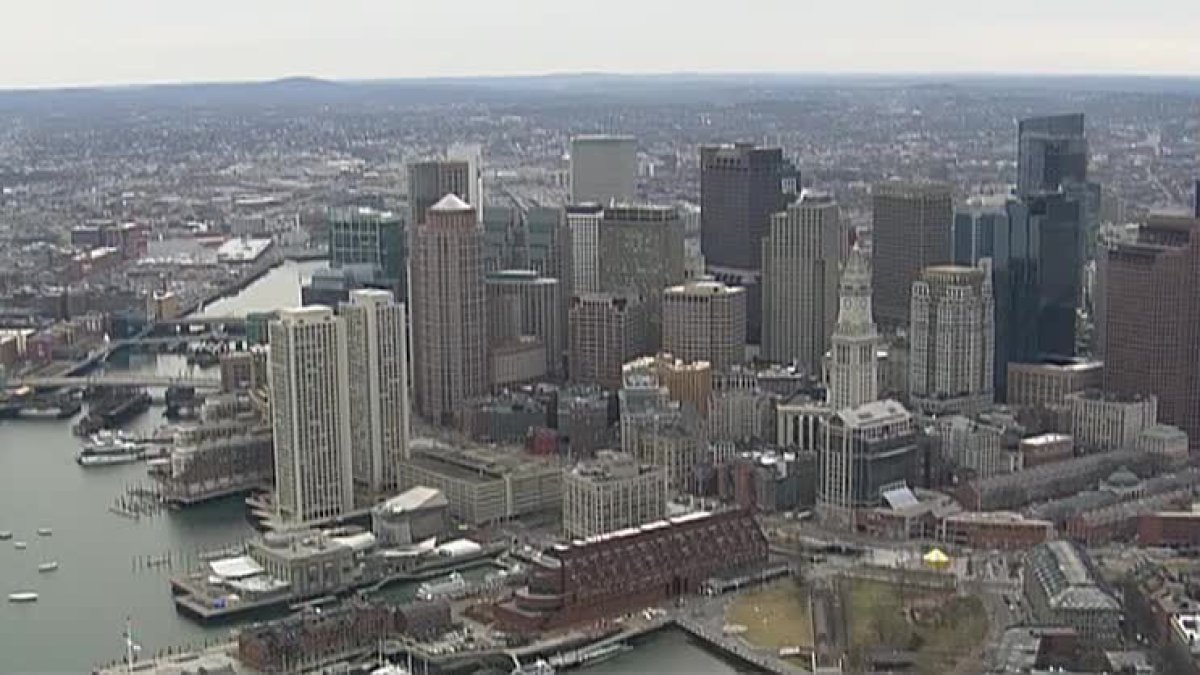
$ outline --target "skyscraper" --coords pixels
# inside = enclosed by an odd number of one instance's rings
[[[488,377],[486,342],[486,318],[480,236],[474,209],[455,195],[448,194],[428,209],[427,218],[411,227],[410,264],[414,381],[418,412],[427,419],[442,422],[457,412],[466,401],[486,393]]]
[[[831,358],[829,370],[828,404],[833,409],[854,408],[878,398],[879,386],[878,350],[880,338],[872,317],[871,269],[865,254],[856,246],[851,252],[840,282],[838,320],[831,339]]]
[[[600,292],[599,260],[599,229],[603,216],[603,208],[597,204],[567,206],[565,210],[567,222],[571,265],[571,293],[576,294]]]
[[[667,288],[663,293],[663,350],[684,361],[708,361],[715,370],[723,370],[745,361],[745,330],[746,292],[742,287],[731,287],[715,280],[699,280]]]
[[[752,344],[761,342],[761,291],[760,287],[762,242],[767,233],[772,215],[783,210],[799,191],[800,175],[794,166],[784,158],[781,148],[758,148],[748,142],[730,145],[702,146],[700,150],[701,178],[701,247],[710,273],[725,282],[746,287],[748,296],[747,337]]]
[[[1194,182],[1193,195],[1193,216],[1200,219],[1200,179],[1196,179]]]
[[[532,270],[503,270],[487,274],[485,280],[488,327],[488,346],[494,348],[524,337],[534,337],[542,344],[545,355],[545,372],[555,377],[561,374],[565,351],[564,329],[561,323],[560,283],[558,279],[543,276]]]
[[[279,319],[270,324],[270,361],[269,378],[275,454],[275,500],[280,520],[288,524],[298,524],[341,515],[353,509],[353,476],[347,339],[344,326],[329,307],[313,306],[280,311]]]
[[[408,457],[410,421],[406,306],[395,302],[391,292],[377,290],[357,290],[350,293],[350,302],[341,306],[339,312],[344,320],[348,346],[349,388],[353,474],[356,483],[365,487],[371,495],[380,495],[398,487],[398,463]]]
[[[599,229],[599,284],[602,291],[636,295],[645,306],[648,325],[645,333],[650,351],[656,350],[661,340],[661,311],[662,291],[669,286],[682,282],[684,277],[683,225],[676,208],[669,206],[616,206],[604,209]]]
[[[1172,216],[1151,216],[1148,222],[1141,226],[1134,240],[1112,242],[1102,253],[1105,265],[1104,322],[1104,389],[1115,394],[1130,395],[1152,394],[1158,398],[1159,420],[1179,427],[1187,433],[1192,451],[1200,446],[1200,251],[1200,219]]]
[[[586,293],[574,296],[569,306],[569,364],[571,380],[578,383],[594,384],[613,389],[620,388],[622,367],[627,361],[645,352],[644,330],[646,325],[641,302],[637,299],[617,294],[598,294]]]
[[[952,260],[955,265],[974,266],[983,258],[992,258],[996,232],[1008,228],[1009,202],[1013,199],[1007,195],[990,195],[974,195],[955,209],[954,218],[952,250],[953,254]]]
[[[1031,195],[1024,200],[1012,200],[1008,206],[1009,219],[997,222],[1004,226],[994,232],[992,261],[996,332],[995,345],[995,388],[999,400],[1007,400],[1007,364],[1036,362],[1049,358],[1069,357],[1075,355],[1076,315],[1082,293],[1082,228],[1080,218],[1081,203],[1060,192]]]
[[[926,268],[912,287],[909,366],[909,381],[911,404],[927,415],[962,414],[971,415],[981,411],[993,401],[994,355],[993,303],[990,268],[943,265]]]
[[[1022,197],[1043,192],[1054,192],[1071,183],[1083,184],[1087,182],[1088,145],[1085,135],[1084,114],[1078,113],[1030,118],[1020,121],[1018,125],[1018,195]]]
[[[763,241],[763,277],[762,282],[763,310],[762,357],[768,360],[783,363],[795,363],[809,374],[819,374],[838,315],[839,256],[841,233],[838,205],[831,198],[811,195],[806,192],[797,203],[788,206],[787,210],[772,216],[769,234]]]
[[[875,321],[889,329],[905,325],[909,315],[909,291],[923,269],[929,266],[948,263],[951,259],[951,235],[953,208],[950,187],[944,184],[891,182],[876,185],[873,190],[873,256],[873,298]]]
[[[330,208],[327,212],[327,222],[329,230],[329,260],[331,269],[351,269],[355,278],[364,280],[373,286],[393,289],[401,299],[407,297],[407,234],[403,214],[364,207]]]
[[[473,188],[476,184],[469,160],[427,160],[408,164],[408,188],[411,216],[409,220],[410,226],[424,223],[429,209],[447,194],[454,194],[466,203],[471,203]]]
[[[571,203],[576,204],[591,202],[607,205],[611,203],[630,203],[636,200],[637,157],[636,152],[636,140],[633,136],[615,135],[584,135],[571,138],[571,161],[570,165],[571,193]]]

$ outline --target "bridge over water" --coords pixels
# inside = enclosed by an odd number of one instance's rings
[[[164,376],[149,374],[135,374],[118,372],[70,376],[32,377],[16,380],[15,385],[37,388],[111,386],[146,387],[192,387],[198,389],[220,389],[220,379],[212,377]]]

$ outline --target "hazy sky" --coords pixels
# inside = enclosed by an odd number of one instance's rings
[[[595,71],[618,72],[734,71],[839,72],[910,72],[1147,73],[1200,75],[1200,0],[871,0],[2,0],[0,7],[0,87],[264,79],[302,74],[341,79]]]

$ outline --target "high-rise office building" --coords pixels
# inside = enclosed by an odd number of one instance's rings
[[[371,495],[377,496],[398,488],[398,463],[408,457],[410,422],[406,305],[395,302],[391,292],[379,290],[358,290],[350,292],[350,302],[340,306],[339,313],[344,321],[348,347],[349,389],[353,475],[356,483],[366,488]]]
[[[886,490],[914,486],[920,469],[917,435],[912,416],[901,404],[891,399],[838,410],[820,424],[821,447],[818,453],[819,478],[815,512],[824,525],[840,529],[855,530],[857,511],[879,505]]]
[[[603,208],[597,204],[567,206],[565,210],[567,223],[571,264],[570,275],[572,294],[595,293],[600,291],[599,244],[599,230],[603,215]]]
[[[394,290],[401,299],[407,296],[407,230],[404,216],[399,213],[363,207],[330,208],[327,212],[327,223],[329,231],[329,266],[334,269],[351,269],[356,278],[375,286]]]
[[[630,203],[636,201],[637,158],[635,137],[619,135],[584,135],[571,138],[570,162],[571,202],[576,205],[591,202],[607,205],[613,203]]]
[[[763,308],[762,357],[780,363],[794,363],[811,375],[820,373],[824,356],[829,347],[838,312],[839,263],[841,236],[838,205],[832,199],[805,192],[799,201],[772,217],[768,236],[763,241],[763,271],[762,286]]]
[[[562,373],[565,354],[565,333],[561,321],[562,304],[559,279],[543,276],[532,270],[503,270],[487,274],[485,280],[488,327],[488,346],[495,348],[525,337],[533,337],[541,344],[545,355],[545,372],[556,378]]]
[[[621,386],[621,368],[629,360],[646,352],[644,333],[646,322],[640,300],[617,294],[597,293],[586,293],[573,296],[568,309],[569,325],[569,367],[571,380],[578,383],[593,384],[615,390]]]
[[[1021,120],[1018,125],[1018,195],[1022,197],[1043,192],[1054,192],[1071,183],[1081,184],[1087,182],[1088,145],[1085,134],[1084,114],[1072,114],[1038,117]]]
[[[1115,394],[1157,396],[1159,419],[1186,431],[1193,451],[1200,446],[1200,356],[1196,353],[1200,340],[1200,220],[1175,216],[1151,216],[1147,223],[1140,227],[1135,239],[1111,243],[1103,253],[1105,266],[1104,319],[1104,389]]]
[[[483,148],[481,144],[475,143],[456,143],[450,144],[447,148],[445,156],[447,160],[454,161],[466,162],[469,182],[466,195],[459,195],[463,200],[476,207],[480,219],[482,219],[482,208],[485,203],[482,165],[483,161]]]
[[[909,366],[909,389],[912,406],[929,416],[956,414],[971,415],[981,411],[993,401],[994,355],[993,304],[990,269],[985,267],[943,266],[927,267],[912,287]]]
[[[873,231],[872,235],[873,299],[875,321],[889,330],[907,324],[909,313],[909,291],[923,269],[930,266],[949,263],[951,259],[951,237],[953,206],[950,186],[942,184],[889,182],[876,185],[873,190]]]
[[[1194,217],[1200,219],[1200,179],[1196,179],[1194,182],[1193,195],[1193,213]]]
[[[1061,192],[1035,194],[1008,204],[1009,217],[995,233],[992,258],[996,332],[995,345],[995,389],[1000,400],[1007,400],[1007,363],[1035,363],[1050,358],[1070,358],[1076,351],[1076,316],[1082,294],[1082,231],[1080,202]]]
[[[1013,199],[1007,195],[988,195],[973,195],[955,209],[954,217],[952,250],[953,254],[952,260],[955,265],[976,266],[981,259],[992,257],[996,231],[1002,231],[1008,227],[1009,202]]]
[[[482,246],[483,270],[487,272],[514,268],[524,264],[518,258],[517,250],[520,237],[521,215],[517,208],[509,206],[488,206],[483,209],[482,226]]]
[[[472,204],[473,188],[476,184],[469,161],[461,160],[428,160],[408,164],[408,193],[411,216],[409,220],[410,226],[425,223],[428,209],[437,203],[447,194],[453,194],[468,204]]]
[[[866,256],[857,245],[851,252],[840,282],[838,320],[831,338],[829,372],[828,403],[831,409],[854,408],[877,399],[879,394],[879,370],[878,353],[880,337],[873,319],[872,310],[871,269]]]
[[[449,193],[428,210],[427,220],[412,227],[410,268],[414,385],[418,412],[428,420],[445,421],[470,399],[485,394],[488,387],[486,336],[487,331],[480,235],[474,209],[455,195]]]
[[[564,209],[552,207],[533,207],[526,211],[524,219],[524,234],[525,262],[528,268],[536,271],[543,276],[559,279],[564,289],[569,289],[571,278],[570,238]]]
[[[599,229],[599,284],[603,292],[631,294],[639,298],[645,306],[648,325],[645,333],[650,351],[655,350],[661,341],[661,304],[663,289],[684,281],[683,225],[676,208],[669,206],[617,206],[604,209]]]
[[[750,342],[759,344],[761,337],[761,292],[759,284],[762,266],[762,240],[767,235],[772,215],[785,209],[799,191],[800,174],[793,164],[784,159],[781,148],[758,148],[749,142],[729,145],[702,146],[700,150],[701,188],[701,247],[710,273],[725,282],[747,288],[749,306],[747,331]]]
[[[344,325],[329,307],[314,306],[283,310],[270,325],[270,360],[269,377],[275,460],[275,498],[279,519],[286,524],[298,524],[339,516],[353,509],[353,475],[347,338]]]
[[[707,279],[670,287],[664,290],[662,303],[663,319],[663,350],[686,361],[708,361],[715,370],[724,370],[745,361],[745,329],[746,297],[745,289],[726,285],[718,281]]]

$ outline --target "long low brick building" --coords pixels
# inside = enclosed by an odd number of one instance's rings
[[[766,538],[748,510],[733,510],[715,513],[695,513],[554,546],[530,571],[529,586],[519,589],[512,599],[497,606],[496,617],[511,630],[532,632],[604,618],[652,605],[669,598],[700,592],[706,581],[723,574],[755,570],[767,564],[769,551]]]

